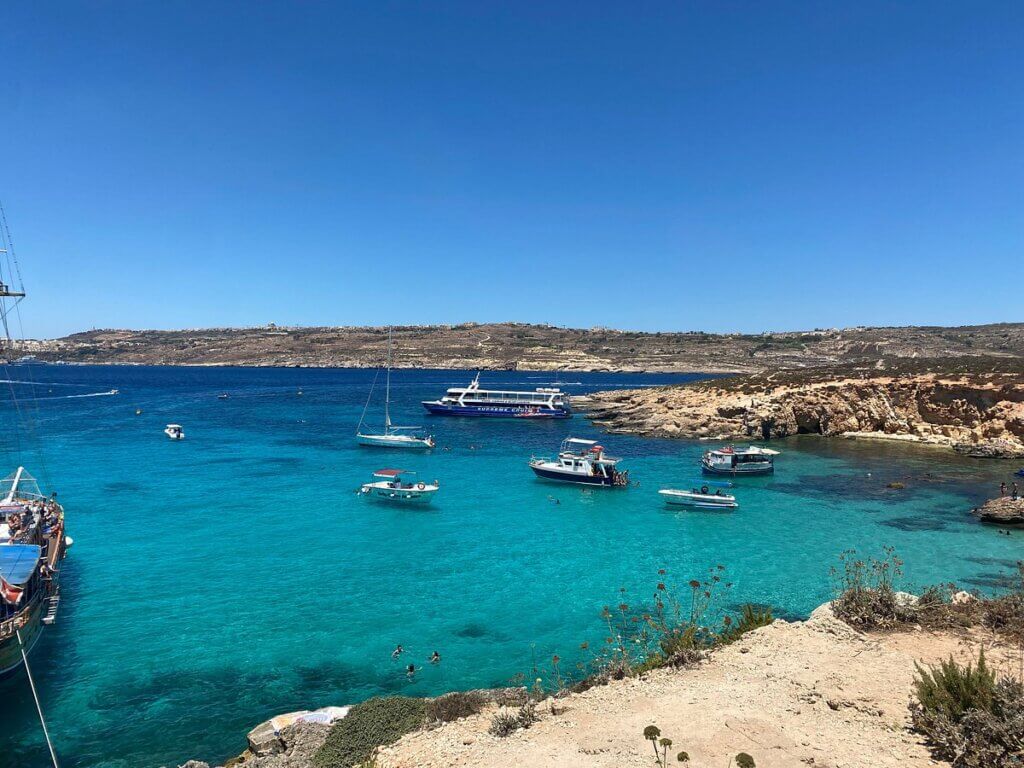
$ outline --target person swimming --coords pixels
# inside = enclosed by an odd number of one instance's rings
[[[398,644],[392,653],[392,659],[396,659],[402,654],[404,650],[402,645]]]
[[[431,664],[436,664],[440,663],[441,657],[439,653],[435,650],[430,657],[429,660]]]
[[[414,664],[410,663],[407,667],[406,674],[410,677],[414,676],[416,669]]]

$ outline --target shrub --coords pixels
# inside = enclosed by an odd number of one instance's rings
[[[352,707],[347,716],[331,727],[325,742],[315,755],[313,761],[316,768],[349,768],[369,761],[377,747],[393,743],[406,734],[421,727],[424,723],[425,703],[422,699],[395,696],[370,699]]]
[[[970,709],[990,711],[995,683],[995,673],[988,669],[982,649],[979,655],[977,666],[970,664],[962,667],[951,658],[940,663],[939,667],[926,670],[916,665],[918,676],[914,683],[915,693],[920,704],[926,711],[937,712],[957,722]]]
[[[770,625],[774,620],[771,608],[767,607],[761,607],[751,604],[743,604],[738,621],[733,622],[727,617],[724,628],[719,635],[719,643],[725,645],[734,642],[748,632],[764,626]]]
[[[889,628],[906,619],[912,611],[897,600],[894,584],[902,574],[902,563],[891,548],[885,548],[885,557],[881,559],[870,558],[866,560],[858,558],[855,550],[847,550],[839,557],[843,568],[841,572],[833,567],[831,571],[837,595],[832,603],[834,614],[849,624],[862,629]]]
[[[439,722],[444,723],[467,717],[480,712],[485,706],[487,702],[486,698],[478,692],[470,691],[468,692],[453,692],[439,697],[427,702],[425,706],[426,719],[430,722]]]
[[[492,719],[489,729],[489,733],[500,738],[506,737],[521,727],[520,720],[517,714],[505,709],[496,713]]]
[[[989,670],[981,652],[976,666],[969,664],[962,667],[951,659],[927,671],[919,667],[915,687],[916,701],[910,704],[913,726],[927,737],[935,755],[948,760],[957,768],[993,768],[1024,765],[1024,686],[1021,681],[1006,677],[996,682],[994,673]]]

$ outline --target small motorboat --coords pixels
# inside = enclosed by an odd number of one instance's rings
[[[683,506],[708,509],[734,509],[739,506],[734,495],[722,493],[721,487],[732,488],[732,483],[705,483],[698,488],[694,488],[690,491],[675,489],[663,489],[658,491],[668,505]],[[718,486],[712,491],[709,485]]]
[[[172,440],[182,440],[185,436],[183,429],[180,424],[168,424],[163,432]]]
[[[765,475],[774,473],[774,458],[781,452],[756,446],[740,447],[729,446],[721,449],[706,451],[702,456],[701,465],[704,472],[712,474],[741,475]]]
[[[628,483],[628,472],[619,472],[616,465],[622,460],[605,455],[604,448],[595,441],[569,437],[562,441],[557,458],[531,458],[528,464],[538,477],[547,480],[605,487],[626,487]]]
[[[221,393],[218,395],[218,399],[223,400],[229,399],[230,395],[227,393]]]
[[[435,480],[431,483],[407,481],[404,479],[417,473],[406,470],[398,469],[382,469],[373,473],[374,481],[362,485],[359,491],[360,495],[373,499],[389,502],[402,503],[426,504],[431,502],[433,496],[439,489],[439,482]]]

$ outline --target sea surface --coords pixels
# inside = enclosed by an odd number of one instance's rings
[[[63,567],[61,612],[30,658],[61,766],[117,768],[176,766],[190,757],[219,762],[243,750],[248,729],[272,715],[296,709],[349,704],[379,694],[429,695],[460,688],[500,685],[559,654],[568,669],[580,658],[580,642],[601,642],[603,605],[648,603],[658,581],[685,583],[721,563],[731,587],[720,596],[722,610],[750,601],[772,605],[779,616],[802,618],[831,595],[830,569],[845,548],[876,556],[891,545],[905,561],[904,588],[952,580],[986,592],[1006,588],[1016,560],[1024,558],[1024,534],[1007,536],[975,522],[967,512],[1011,479],[1014,464],[963,459],[941,449],[810,437],[781,441],[775,477],[741,479],[738,511],[729,514],[668,509],[656,495],[659,487],[693,487],[702,443],[603,435],[582,418],[556,422],[427,417],[418,404],[470,379],[471,371],[400,370],[392,378],[395,423],[424,424],[435,434],[439,448],[425,455],[357,447],[352,439],[375,372],[361,370],[25,366],[8,369],[12,378],[39,382],[12,385],[21,405],[34,416],[32,433],[12,432],[10,392],[2,406],[4,462],[12,470],[21,459],[65,505],[73,546]],[[599,438],[637,483],[626,490],[583,489],[537,481],[525,464],[531,455],[549,455],[567,435]],[[26,677],[20,674],[0,682],[0,766],[44,766],[48,760]],[[424,509],[394,507],[357,497],[356,488],[382,467],[403,467],[442,484],[434,506]],[[561,385],[573,393],[683,381],[696,376],[563,374]],[[551,373],[484,373],[484,385],[529,388],[553,384]],[[405,664],[423,664],[436,648],[444,660],[407,678]],[[168,421],[183,424],[187,439],[171,443],[161,432]],[[408,650],[398,662],[390,657],[398,642]],[[380,400],[368,412],[380,420]]]

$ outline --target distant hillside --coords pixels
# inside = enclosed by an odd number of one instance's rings
[[[758,334],[648,333],[602,329],[573,329],[512,323],[445,326],[408,326],[395,328],[395,366],[404,367],[609,371],[757,372],[894,358],[997,357],[1024,358],[1024,323],[955,327],[858,328]],[[44,360],[80,363],[120,363],[206,365],[369,367],[379,365],[385,356],[387,329],[364,327],[285,328],[268,326],[259,328],[162,331],[98,330],[74,334],[60,339],[26,342],[24,350]]]

